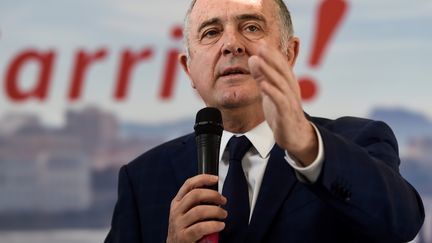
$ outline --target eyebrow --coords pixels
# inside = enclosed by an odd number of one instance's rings
[[[258,14],[242,14],[235,17],[236,21],[237,20],[245,21],[243,20],[255,20],[260,21],[266,23],[266,21],[264,17],[262,15]],[[198,33],[199,33],[206,27],[210,25],[220,24],[222,21],[220,18],[216,17],[207,20],[200,24],[199,28],[198,29]]]
[[[256,20],[266,23],[266,21],[263,15],[259,14],[244,14],[234,17],[238,20]]]
[[[203,30],[202,29],[210,25],[218,24],[222,22],[220,18],[215,17],[205,21],[202,23],[201,24],[198,29],[198,33],[199,33]]]

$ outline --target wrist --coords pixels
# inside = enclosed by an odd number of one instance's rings
[[[296,159],[296,160],[301,166],[306,167],[310,165],[316,158],[318,154],[318,140],[316,132],[312,125],[307,121],[307,125],[303,133],[298,136],[298,141],[297,146],[287,150],[288,153]]]

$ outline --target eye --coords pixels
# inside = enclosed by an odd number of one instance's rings
[[[256,32],[260,30],[260,28],[254,25],[247,25],[245,29],[249,32]]]
[[[220,38],[221,34],[223,31],[223,29],[217,26],[212,26],[214,27],[210,27],[204,30],[203,31],[200,36],[200,43],[206,45],[214,43]]]
[[[250,40],[257,40],[261,38],[265,35],[265,29],[263,25],[254,21],[249,21],[242,25],[242,33],[244,37]]]
[[[219,33],[219,31],[215,29],[211,29],[206,31],[202,34],[202,39],[205,38],[211,38],[216,37]]]

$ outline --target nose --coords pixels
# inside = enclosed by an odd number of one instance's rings
[[[225,35],[225,40],[221,50],[223,55],[226,56],[232,54],[230,55],[236,56],[241,55],[245,53],[245,48],[243,44],[241,42],[236,34],[238,33],[232,33],[236,31],[226,31]]]
[[[232,54],[233,56],[237,56],[244,53],[244,51],[243,47],[240,46],[235,44],[228,43],[224,49],[223,50],[223,55],[227,55]]]

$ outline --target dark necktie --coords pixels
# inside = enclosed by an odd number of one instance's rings
[[[223,185],[222,195],[224,195],[227,199],[227,204],[223,207],[228,211],[228,216],[225,222],[225,229],[220,234],[220,243],[237,242],[241,242],[244,240],[249,222],[249,214],[250,210],[248,189],[248,185],[242,166],[241,161],[245,154],[250,148],[252,145],[250,141],[245,136],[237,137],[233,136],[228,143],[229,157],[229,169]]]

